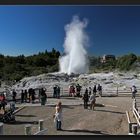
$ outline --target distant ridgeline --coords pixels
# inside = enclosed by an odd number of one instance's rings
[[[26,56],[22,55],[14,57],[12,56],[5,56],[1,54],[0,57],[0,79],[6,81],[18,81],[24,77],[30,76],[34,76],[45,73],[55,72],[59,71],[59,60],[60,52],[55,50],[53,47],[52,51],[48,52],[47,50],[44,52],[40,52],[37,54],[32,55],[30,56]],[[125,71],[132,70],[136,70],[140,71],[140,56],[136,56],[136,55],[131,53],[131,54],[124,55],[120,57],[116,57],[113,55],[105,55],[101,57],[89,56],[89,61],[90,73],[95,72],[107,72],[116,70]]]

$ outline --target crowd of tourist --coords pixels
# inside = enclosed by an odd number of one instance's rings
[[[85,88],[84,93],[83,92],[81,93],[82,86],[81,86],[78,84],[73,84],[69,86],[68,91],[68,96],[71,97],[81,97],[83,101],[83,105],[84,109],[88,109],[89,106],[89,109],[93,110],[95,109],[96,97],[97,93],[99,96],[100,97],[102,97],[102,86],[99,84],[95,85],[92,87]],[[25,89],[21,89],[21,90],[20,94],[18,93],[13,89],[11,92],[12,97],[12,101],[10,104],[11,109],[13,109],[14,111],[15,105],[18,102],[22,103],[20,104],[25,103],[30,103],[34,104],[36,99],[38,98],[38,100],[41,104],[42,106],[46,104],[47,100],[47,89],[43,88],[38,89],[38,96],[36,96],[36,94],[35,89],[31,88],[27,89],[29,90]],[[56,105],[55,110],[54,119],[55,125],[56,123],[56,128],[57,130],[61,130],[62,122],[62,103],[59,101]],[[0,110],[3,109],[1,110],[5,111],[5,107],[7,104],[6,94],[5,93],[1,93],[0,96]],[[55,98],[59,99],[61,96],[61,89],[59,85],[54,85],[52,95],[53,98]],[[132,95],[132,99],[135,99],[137,91],[137,89],[135,85],[134,84],[131,88]],[[19,94],[20,95],[20,99],[19,96]],[[18,95],[18,98],[17,96]]]
[[[31,88],[28,89],[21,89],[20,93],[18,92],[14,89],[11,91],[12,99],[12,101],[16,104],[17,102],[22,104],[23,103],[30,103],[34,104],[36,99],[38,99],[38,101],[42,104],[40,105],[45,105],[47,101],[47,95],[46,91],[48,91],[44,88],[41,88],[37,90],[39,91],[37,97],[36,94],[35,89]],[[96,89],[96,84],[93,88],[93,90],[90,86],[88,89],[86,87],[85,94],[83,95],[82,96],[81,91],[82,87],[79,84],[75,85],[74,84],[70,85],[68,90],[68,94],[71,98],[72,96],[75,97],[80,97],[85,96],[83,98],[84,102],[84,106],[86,109],[87,103],[87,102],[91,100],[93,98],[89,96],[92,95],[92,92],[95,96],[96,94],[97,90],[100,96],[102,96],[102,88],[99,84]],[[58,98],[58,100],[61,96],[61,91],[62,93],[60,86],[58,85],[54,85],[52,95],[53,93],[52,97],[54,98]],[[0,95],[0,110],[2,107],[4,111],[5,109],[6,104],[7,106],[6,94],[2,93]],[[88,94],[88,98],[87,100],[86,94]]]
[[[96,87],[96,85],[93,86],[93,90],[91,87],[85,89],[85,91],[82,98],[84,103],[84,109],[87,109],[88,107],[88,102],[89,104],[90,109],[94,110],[96,99],[96,93],[98,93],[101,98],[102,94],[102,87],[99,83]]]

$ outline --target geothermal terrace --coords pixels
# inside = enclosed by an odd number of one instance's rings
[[[26,124],[31,124],[32,128],[32,135],[38,131],[38,121],[43,118],[44,122],[44,128],[47,128],[47,132],[44,133],[44,135],[128,135],[128,123],[126,115],[126,111],[132,111],[132,101],[130,89],[131,83],[135,84],[138,89],[137,97],[139,97],[139,89],[138,85],[139,81],[139,74],[121,74],[107,73],[109,74],[81,75],[69,76],[65,74],[52,73],[54,74],[42,75],[35,77],[30,77],[22,79],[20,82],[15,84],[12,88],[15,88],[18,92],[18,90],[33,87],[37,89],[40,87],[45,87],[47,90],[48,97],[46,106],[42,107],[36,98],[36,104],[26,103],[21,104],[19,103],[16,104],[17,108],[24,107],[23,109],[16,113],[16,122],[12,124],[4,124],[4,135],[14,135],[16,131],[18,135],[24,135],[24,128]],[[96,107],[94,111],[87,109],[83,109],[83,102],[81,98],[75,97],[68,97],[68,86],[72,83],[79,83],[83,87],[82,92],[83,93],[85,88],[93,85],[99,83],[103,86],[103,97],[97,97]],[[55,105],[59,100],[63,103],[63,131],[56,131],[55,126],[53,120],[53,115],[55,111]],[[54,84],[59,84],[61,88],[61,98],[57,99],[52,98],[52,88]],[[9,100],[10,98],[10,92],[9,94]]]

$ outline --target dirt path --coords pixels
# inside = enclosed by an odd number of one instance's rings
[[[50,135],[127,135],[128,133],[128,126],[125,112],[126,110],[130,110],[132,104],[131,103],[131,98],[129,97],[104,97],[102,98],[97,98],[97,105],[94,111],[87,109],[83,109],[82,105],[71,105],[66,103],[71,102],[77,101],[77,99],[64,99],[68,101],[67,102],[65,101],[63,105],[63,131],[56,131],[52,116],[53,116],[54,112],[54,106],[48,106],[48,105],[43,107],[39,106],[35,106],[25,107],[24,109],[17,113],[16,118],[17,121],[16,124],[5,124],[4,127],[4,134],[7,135],[24,135],[24,126],[27,124],[32,124],[32,131],[33,133],[37,132],[38,128],[38,121],[39,119],[43,119],[45,120],[44,125],[45,128],[48,128],[47,134]],[[81,99],[81,104],[82,104],[82,100]],[[63,99],[62,102],[63,104]]]

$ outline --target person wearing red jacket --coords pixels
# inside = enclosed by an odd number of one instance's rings
[[[4,111],[5,113],[5,106],[7,105],[6,100],[4,94],[1,94],[0,97],[0,111],[2,107]]]

